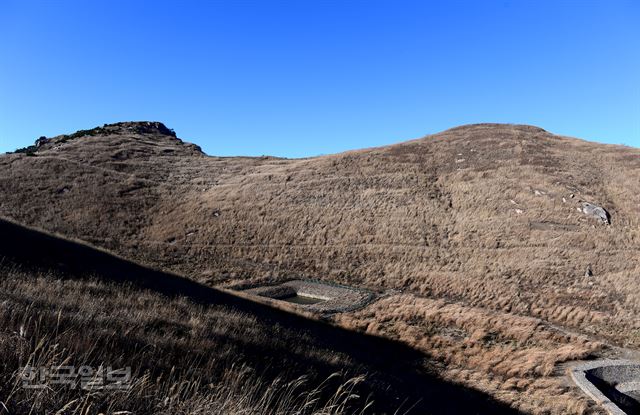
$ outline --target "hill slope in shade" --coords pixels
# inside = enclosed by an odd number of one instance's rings
[[[206,157],[198,147],[182,142],[160,123],[121,123],[84,133],[50,139],[27,153],[0,156],[0,215],[34,226],[78,238],[163,269],[177,271],[207,285],[254,283],[298,276],[367,287],[387,296],[364,310],[335,317],[339,324],[405,341],[432,354],[434,362],[450,379],[473,384],[526,411],[567,404],[575,411],[588,405],[562,382],[556,371],[560,363],[618,346],[636,349],[640,344],[640,295],[637,288],[640,277],[640,150],[561,137],[532,126],[491,124],[463,126],[405,143],[307,159]],[[607,225],[583,213],[584,202],[604,207],[612,217]],[[550,390],[567,397],[564,403],[547,399]]]
[[[401,343],[344,329],[235,296],[176,275],[147,268],[87,245],[34,230],[0,219],[0,348],[0,392],[4,414],[53,413],[78,414],[101,413],[173,414],[218,413],[320,414],[387,413],[424,413],[443,414],[474,411],[515,415],[519,413],[477,391],[441,380],[421,368],[422,354]],[[80,364],[96,368],[101,365],[117,368],[131,367],[131,389],[120,391],[92,391],[55,384],[44,394],[41,389],[15,388],[21,381],[19,368],[27,362],[36,367],[74,366]]]

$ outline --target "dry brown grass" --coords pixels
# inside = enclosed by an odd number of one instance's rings
[[[189,280],[177,275],[150,269],[90,246],[0,220],[0,296],[0,407],[7,413],[49,412],[64,408],[63,413],[115,412],[122,406],[137,413],[348,413],[364,411],[370,413],[418,413],[441,414],[475,412],[498,414],[518,414],[514,410],[478,390],[441,378],[423,367],[424,354],[400,342],[345,329],[292,312],[296,307],[270,307]],[[38,391],[21,388],[18,379],[22,365],[45,366],[132,367],[134,385],[125,391],[87,391],[54,385]]]
[[[42,413],[87,414],[99,413],[219,414],[340,414],[365,411],[372,403],[366,394],[365,376],[347,373],[355,369],[345,356],[309,344],[303,333],[281,331],[277,339],[269,335],[272,328],[257,319],[222,306],[210,307],[198,306],[185,299],[171,300],[153,293],[91,279],[70,280],[59,274],[22,271],[5,263],[0,270],[0,414]],[[128,389],[114,391],[73,389],[68,386],[49,383],[46,389],[26,389],[21,386],[20,368],[26,365],[36,367],[83,366],[132,367],[132,382]],[[342,364],[344,371],[325,375],[321,361]],[[265,351],[265,356],[253,355],[251,342]]]
[[[436,300],[408,295],[392,295],[358,312],[342,315],[336,318],[340,325],[399,340],[413,345],[429,355],[431,363],[443,377],[486,391],[524,412],[531,413],[550,411],[554,413],[587,412],[590,408],[589,401],[573,388],[568,387],[565,380],[557,370],[559,364],[573,360],[586,358],[600,351],[603,344],[589,340],[586,336],[577,335],[553,328],[538,319],[466,306],[441,300]]]
[[[446,376],[479,386],[498,398],[531,412],[557,411],[584,412],[592,409],[561,381],[557,369],[564,361],[581,358],[598,349],[597,342],[637,349],[640,345],[639,296],[636,283],[640,270],[640,151],[629,147],[602,145],[553,135],[535,127],[491,124],[462,127],[397,145],[306,159],[208,157],[160,132],[142,134],[113,130],[110,134],[82,137],[37,152],[35,157],[8,155],[0,157],[0,215],[109,248],[125,256],[188,275],[193,279],[211,285],[261,281],[289,277],[307,277],[399,293],[356,315],[341,318],[339,323],[402,340],[429,353]],[[576,210],[582,200],[602,205],[613,215],[611,226],[600,225]],[[588,264],[593,268],[594,277],[583,276]]]

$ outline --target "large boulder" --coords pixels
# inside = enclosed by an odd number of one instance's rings
[[[582,202],[582,212],[587,215],[594,217],[601,221],[601,222],[606,224],[610,224],[610,216],[608,212],[603,208],[597,205],[586,202]]]

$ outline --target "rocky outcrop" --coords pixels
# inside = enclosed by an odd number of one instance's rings
[[[172,145],[177,145],[180,149],[192,154],[204,154],[199,146],[191,143],[187,143],[178,138],[173,130],[167,127],[162,122],[140,121],[132,121],[128,122],[120,122],[101,126],[86,130],[79,130],[71,134],[66,134],[48,138],[43,136],[37,139],[34,145],[19,149],[14,152],[19,153],[25,153],[31,155],[35,155],[45,150],[59,149],[61,145],[72,141],[79,138],[90,137],[107,137],[111,136],[124,137],[134,137],[143,136],[151,138],[155,141],[164,140]],[[165,155],[176,150],[165,149]]]
[[[610,224],[610,215],[605,209],[600,206],[583,201],[581,210],[585,215],[591,216],[606,224]]]
[[[111,124],[106,124],[102,127],[106,132],[113,133],[126,133],[149,134],[155,134],[168,135],[176,138],[176,134],[174,130],[170,129],[160,122],[140,121],[133,121],[131,122],[122,122]]]

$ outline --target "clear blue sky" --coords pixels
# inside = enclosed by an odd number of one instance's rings
[[[640,1],[302,1],[74,1],[0,0],[0,152],[31,144],[40,135],[50,136],[124,120],[158,120],[175,129],[181,138],[200,144],[207,153],[218,155],[250,155],[307,156],[403,141],[465,123],[502,122],[534,124],[553,132],[602,142],[623,143],[640,147]]]

